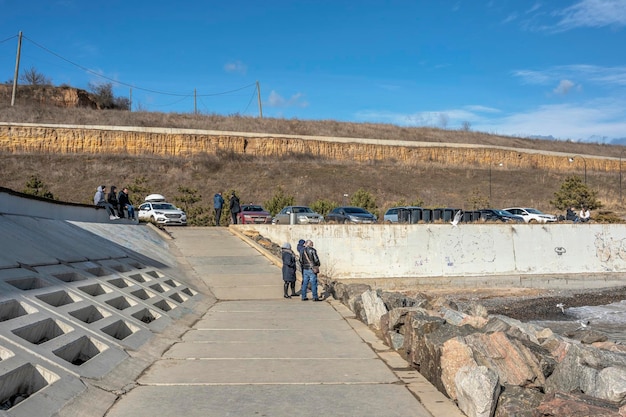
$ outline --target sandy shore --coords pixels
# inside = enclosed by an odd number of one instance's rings
[[[433,289],[420,291],[431,296],[441,296],[461,304],[473,301],[484,305],[490,314],[502,314],[522,321],[537,320],[564,320],[565,318],[557,304],[562,303],[565,308],[574,307],[603,305],[626,300],[626,286],[588,290],[552,290],[519,288],[497,289]]]

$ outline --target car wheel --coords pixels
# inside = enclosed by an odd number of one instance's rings
[[[530,218],[529,223],[537,223],[537,220],[535,219],[531,219]]]
[[[348,223],[347,222],[347,219],[342,219],[341,223],[344,224]]]
[[[391,224],[393,223],[389,220],[387,220],[383,223],[387,224]]]
[[[156,225],[156,220],[154,216],[151,216],[150,218],[150,222],[155,223]]]

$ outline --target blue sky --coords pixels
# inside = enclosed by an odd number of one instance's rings
[[[89,83],[114,82],[115,95],[130,96],[131,85],[133,108],[161,112],[194,112],[194,88],[197,92],[196,109],[202,113],[259,115],[255,82],[259,82],[264,117],[387,123],[403,126],[431,126],[456,129],[469,125],[475,131],[525,137],[536,136],[606,143],[626,138],[626,0],[362,0],[168,1],[0,0],[0,81],[13,79],[18,32],[24,32],[20,69],[34,68],[51,79],[54,85],[67,84],[87,90]]]

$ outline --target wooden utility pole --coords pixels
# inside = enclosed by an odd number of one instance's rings
[[[128,110],[132,112],[132,88],[129,88],[129,108]]]
[[[11,102],[11,106],[14,106],[15,102],[17,85],[19,72],[19,67],[21,51],[22,34],[21,30],[19,33],[18,40],[18,46],[17,50],[15,70],[14,75],[12,95]]]
[[[262,109],[261,94],[260,89],[260,85],[258,81],[256,81],[256,82],[258,97],[259,116],[262,120],[263,116]]]
[[[194,89],[194,114],[197,114],[197,92],[195,88]]]

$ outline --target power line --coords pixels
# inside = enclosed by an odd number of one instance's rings
[[[242,114],[245,114],[246,112],[250,106],[257,93],[257,89],[255,88],[247,105]]]
[[[13,39],[17,37],[19,35],[14,35],[10,37],[1,41],[0,42],[1,43],[3,43]]]
[[[135,89],[155,94],[181,97],[186,98],[191,95],[188,93],[176,93],[166,92],[140,87],[132,84],[117,80],[101,74],[72,61],[60,55],[31,39],[25,36],[22,37],[36,46],[64,61],[86,72],[101,78],[106,79],[114,83]],[[255,85],[254,83],[232,90],[222,92],[196,95],[199,97],[210,97],[231,94],[251,87]]]

